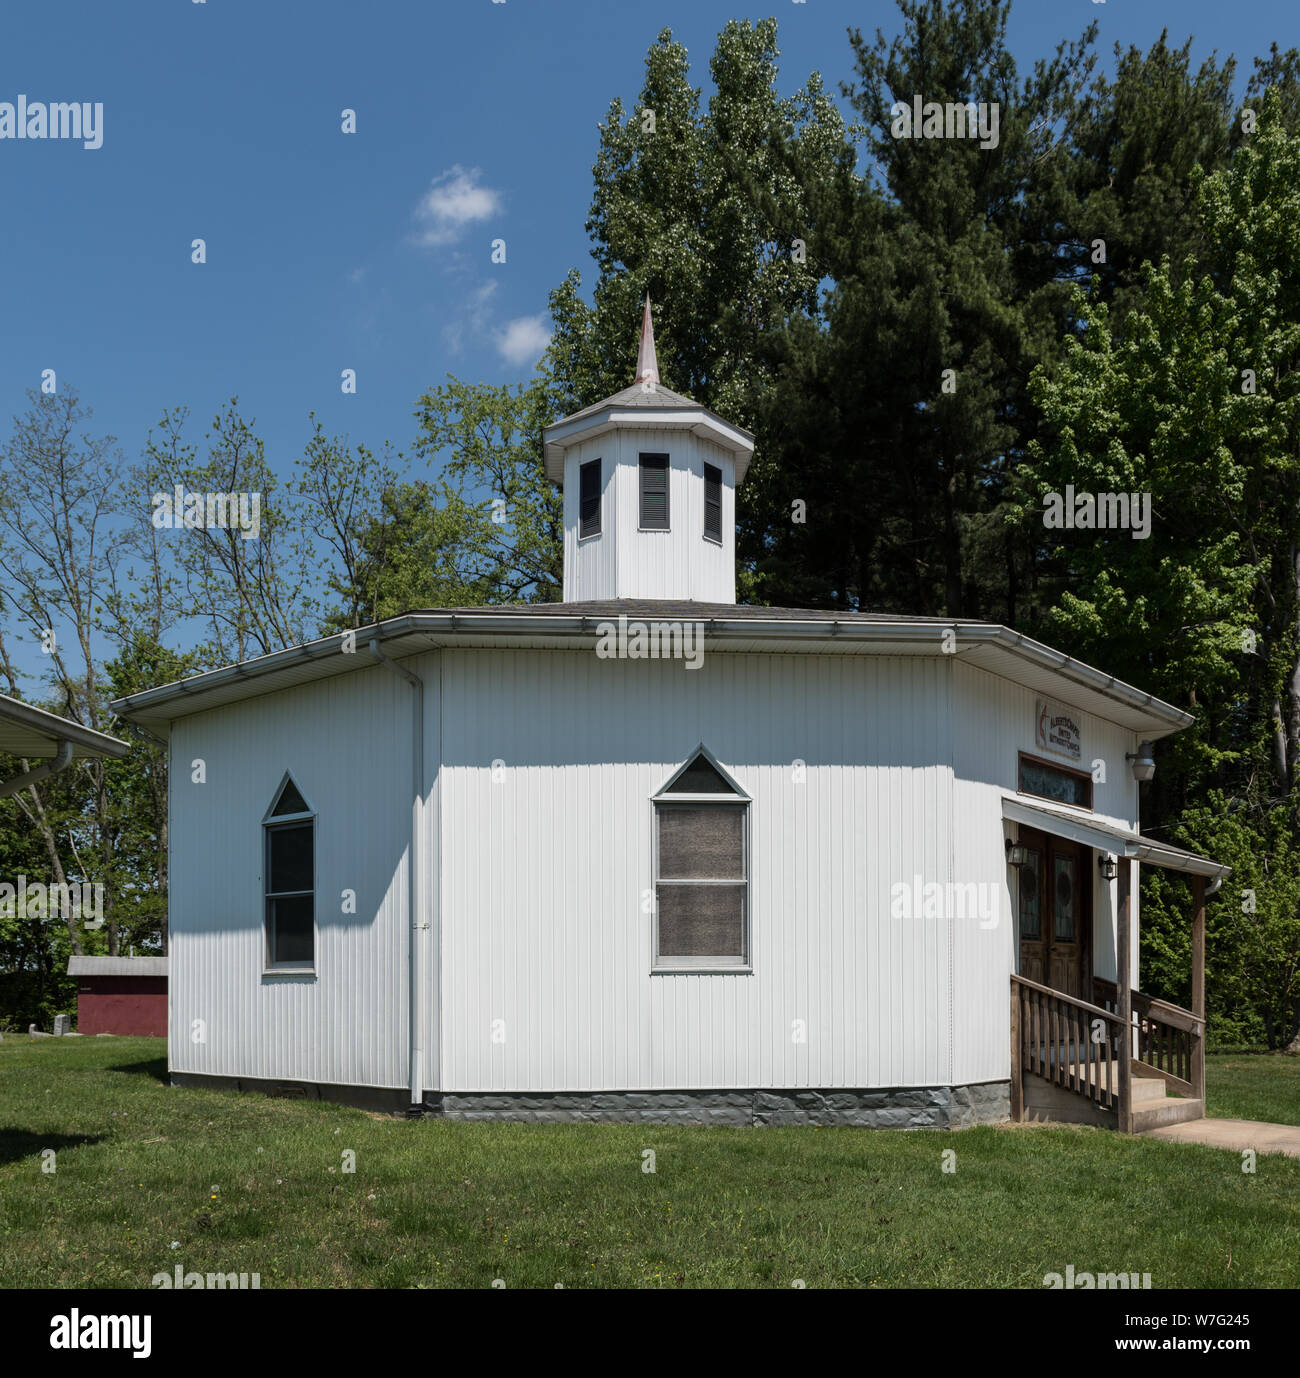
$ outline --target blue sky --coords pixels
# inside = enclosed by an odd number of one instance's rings
[[[647,48],[666,25],[687,45],[707,96],[707,66],[717,32],[730,17],[780,18],[783,90],[792,91],[816,68],[834,91],[851,73],[846,27],[898,29],[893,0],[773,0],[753,9],[736,0],[457,0],[289,3],[285,0],[48,1],[7,8],[0,60],[0,101],[102,101],[103,146],[90,151],[73,142],[0,140],[0,420],[4,433],[47,367],[94,409],[93,432],[114,435],[131,462],[165,408],[188,405],[195,442],[221,403],[235,394],[257,423],[273,467],[284,474],[310,434],[309,413],[357,442],[410,448],[416,396],[448,375],[496,383],[525,380],[545,340],[547,292],[575,265],[591,284],[586,222],[599,121],[616,95],[634,104]],[[1115,41],[1149,47],[1167,23],[1175,43],[1195,34],[1195,55],[1237,53],[1243,86],[1254,55],[1300,42],[1292,1],[1235,6],[1204,0],[1020,0],[1012,15],[1012,45],[1023,68],[1096,18],[1104,62]],[[356,395],[341,393],[341,370],[356,369]],[[343,109],[356,110],[357,133],[340,132]],[[506,240],[507,263],[491,263],[491,242]],[[191,263],[193,239],[206,241],[207,263]]]
[[[202,423],[232,394],[255,416],[277,469],[304,443],[313,409],[327,427],[371,444],[410,444],[414,398],[449,372],[492,383],[526,378],[543,333],[547,292],[576,264],[590,283],[586,220],[598,123],[614,95],[635,99],[646,49],[664,24],[688,45],[703,83],[716,32],[730,16],[780,18],[783,85],[793,90],[814,67],[833,85],[849,75],[847,25],[897,27],[894,4],[813,0],[762,4],[619,0],[436,0],[432,3],[138,0],[125,5],[50,2],[6,7],[0,100],[97,100],[105,103],[103,148],[51,142],[0,140],[0,316],[0,413],[5,427],[45,367],[75,386],[132,459],[163,408],[185,403]],[[1300,39],[1291,5],[1125,0],[1022,0],[1013,13],[1013,45],[1022,64],[1097,18],[1105,51],[1114,40],[1150,45],[1166,22],[1176,40],[1194,32],[1198,53],[1235,51],[1241,60]],[[340,393],[341,369],[357,370],[357,395]],[[507,239],[507,264],[490,263],[490,241]],[[339,132],[344,107],[357,110],[357,134]],[[193,238],[207,241],[207,264],[190,263]]]

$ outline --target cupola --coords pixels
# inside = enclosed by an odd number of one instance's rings
[[[564,492],[564,602],[623,599],[689,600],[712,603],[735,603],[735,494],[753,454],[753,437],[687,397],[664,387],[659,379],[650,301],[647,293],[637,355],[636,378],[630,387],[554,423],[542,433],[547,474]]]

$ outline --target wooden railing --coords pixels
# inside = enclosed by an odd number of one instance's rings
[[[1011,976],[1012,1120],[1023,1118],[1023,1072],[1030,1072],[1091,1101],[1103,1109],[1115,1111],[1122,1125],[1124,1118],[1122,1108],[1129,1099],[1128,1079],[1123,1073],[1124,1029],[1121,1019],[1112,1011],[1015,975]]]
[[[1204,1022],[1190,1011],[1135,990],[1131,994],[1133,1017],[1133,1056],[1135,1067],[1140,1064],[1146,1074],[1155,1074],[1162,1078],[1170,1090],[1180,1095],[1204,1098]],[[1112,1011],[1116,1009],[1118,993],[1115,983],[1094,979],[1094,996],[1098,1004]]]

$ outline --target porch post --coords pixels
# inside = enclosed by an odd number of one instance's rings
[[[1023,1054],[1020,1021],[1022,997],[1020,989],[1013,975],[1010,984],[1010,1048],[1011,1058],[1009,1100],[1010,1121],[1018,1124],[1023,1119]]]
[[[1202,1024],[1201,1032],[1193,1038],[1191,1076],[1195,1096],[1205,1103],[1205,1030],[1204,1023],[1206,1014],[1205,991],[1205,881],[1203,876],[1196,874],[1193,878],[1192,971],[1192,991],[1191,996],[1192,1012]]]
[[[1118,1065],[1118,1129],[1125,1133],[1132,1133],[1132,1050],[1131,925],[1131,859],[1121,855],[1119,860],[1116,947],[1117,1016],[1119,1023],[1116,1054]]]

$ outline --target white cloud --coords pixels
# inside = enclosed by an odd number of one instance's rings
[[[421,227],[416,236],[417,242],[427,247],[436,247],[453,242],[470,226],[500,213],[503,205],[501,194],[494,189],[481,185],[482,172],[477,167],[468,170],[457,164],[435,179],[416,207],[415,218]]]
[[[545,323],[545,315],[516,318],[511,321],[497,334],[496,343],[498,351],[504,360],[514,366],[534,365],[550,341],[550,332]]]

